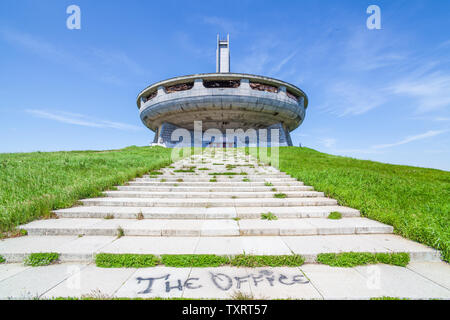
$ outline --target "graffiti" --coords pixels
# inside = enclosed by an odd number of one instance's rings
[[[232,286],[232,277],[231,279],[228,275],[220,273],[217,274],[211,273],[211,278],[214,285],[221,290],[226,291],[228,291]],[[226,281],[226,285],[224,285],[225,283]]]
[[[205,279],[206,283],[210,283],[219,290],[224,291],[240,290],[245,284],[250,284],[256,287],[267,284],[271,287],[282,285],[283,286],[291,286],[295,285],[308,284],[309,281],[303,274],[287,275],[280,273],[276,273],[270,270],[260,270],[259,272],[241,276],[232,275],[232,276],[222,272],[209,272],[209,277]],[[144,283],[146,286],[144,290],[137,293],[140,294],[150,294],[158,285],[158,289],[163,290],[167,293],[175,291],[181,292],[185,289],[192,290],[199,289],[203,287],[205,283],[201,284],[200,283],[202,279],[198,278],[189,278],[185,280],[179,279],[171,279],[171,274],[169,273],[159,277],[150,277],[146,278],[140,277],[136,278],[138,284]]]
[[[178,289],[179,291],[183,291],[183,288],[192,289],[197,289],[203,286],[199,285],[195,286],[192,282],[197,280],[198,282],[199,278],[189,278],[183,282],[179,279],[176,280],[174,286],[169,280],[171,274],[168,274],[160,277],[150,278],[144,278],[140,277],[136,278],[136,279],[139,285],[142,281],[148,281],[146,289],[140,292],[137,293],[140,294],[147,294],[152,292],[152,288],[154,283],[155,283],[155,280],[159,280],[162,279],[166,280],[164,284],[165,288],[165,292],[170,292],[173,290]]]

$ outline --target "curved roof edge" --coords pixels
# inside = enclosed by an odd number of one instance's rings
[[[205,79],[209,78],[224,79],[255,79],[261,81],[263,84],[264,82],[285,86],[292,90],[296,93],[303,96],[305,100],[304,104],[306,109],[308,105],[308,97],[305,92],[296,86],[284,81],[277,79],[269,77],[251,74],[239,73],[202,73],[198,74],[180,76],[171,78],[154,83],[147,87],[138,94],[137,99],[137,105],[140,106],[139,100],[141,96],[147,92],[164,85],[171,84],[176,84],[179,82],[183,82],[190,79],[201,78]]]

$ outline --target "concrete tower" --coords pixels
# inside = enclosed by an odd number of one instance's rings
[[[230,50],[229,43],[230,45],[229,37],[229,33],[227,36],[227,40],[220,40],[220,36],[218,33],[217,37],[217,41],[216,64],[216,73],[229,73],[230,71]]]

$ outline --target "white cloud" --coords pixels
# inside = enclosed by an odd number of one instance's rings
[[[293,57],[297,54],[298,50],[296,50],[289,55],[283,59],[272,69],[272,73],[276,73],[280,71]]]
[[[24,111],[36,117],[47,119],[69,124],[88,127],[101,128],[109,128],[123,130],[129,130],[136,131],[144,129],[141,127],[123,123],[110,121],[106,120],[95,120],[88,116],[80,114],[60,111],[52,112],[43,110],[31,109],[27,109]]]
[[[130,71],[136,74],[143,74],[142,68],[135,62],[122,52],[105,51],[95,48],[79,49],[75,52],[71,50],[63,49],[62,47],[46,41],[32,35],[7,29],[0,30],[0,37],[15,46],[23,48],[27,51],[49,61],[63,65],[68,68],[87,75],[100,81],[117,85],[122,85],[126,83],[121,76],[115,74],[125,74]],[[104,71],[98,66],[105,65]],[[111,70],[115,73],[113,76]]]
[[[400,39],[394,35],[388,32],[378,33],[359,28],[357,29],[349,30],[349,36],[344,40],[342,44],[346,50],[340,52],[336,52],[340,57],[342,67],[352,71],[361,71],[366,72],[397,65],[408,58],[408,53],[402,52],[402,44]]]
[[[389,86],[388,90],[395,94],[408,96],[409,97],[415,99],[416,113],[421,114],[432,111],[450,108],[450,75],[440,73],[439,72],[419,76],[414,78],[408,78],[400,80]]]
[[[424,133],[415,135],[413,136],[406,137],[406,138],[395,143],[387,144],[376,145],[371,147],[373,149],[382,149],[389,148],[401,145],[420,140],[436,136],[444,133],[448,131],[449,130],[431,130]]]
[[[360,115],[365,113],[384,104],[386,100],[380,92],[372,87],[341,81],[332,84],[328,89],[327,100],[328,102],[320,107],[326,111],[340,116],[355,115]]]
[[[145,73],[143,68],[124,53],[122,52],[106,51],[95,48],[91,50],[94,55],[101,59],[101,63],[113,67],[121,66],[137,74],[143,74]]]
[[[320,144],[327,148],[331,148],[332,147],[336,144],[337,140],[333,138],[323,138],[319,140]]]
[[[386,144],[373,145],[366,148],[361,148],[341,149],[332,148],[334,146],[336,141],[332,138],[328,139],[319,139],[319,143],[328,148],[331,148],[330,152],[336,154],[347,155],[351,154],[355,155],[362,154],[381,154],[386,152],[384,149],[390,148],[421,140],[429,138],[448,132],[450,130],[431,130],[424,133],[411,136],[405,138],[399,141],[394,143]]]
[[[217,27],[221,30],[217,30],[232,34],[235,34],[242,30],[244,26],[240,23],[236,21],[229,20],[222,17],[212,16],[206,16],[202,18],[203,23],[213,26]]]

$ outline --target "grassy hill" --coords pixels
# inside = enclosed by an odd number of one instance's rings
[[[398,234],[441,250],[445,260],[450,261],[450,172],[406,166],[392,165],[329,155],[305,148],[283,147],[280,151],[280,169],[338,200],[340,204],[359,209],[363,216],[392,225]],[[99,196],[103,190],[122,183],[151,170],[169,165],[171,149],[156,147],[131,147],[120,150],[106,151],[86,151],[16,154],[0,154],[0,235],[13,230],[18,225],[37,218],[49,216],[51,210],[71,206],[80,199]]]
[[[359,209],[364,216],[393,226],[396,233],[413,240],[423,243],[440,250],[445,260],[450,261],[450,172],[432,169],[387,164],[324,154],[308,148],[288,147],[281,147],[279,155],[280,169],[294,177],[338,200],[339,204]]]
[[[171,150],[160,147],[130,147],[121,150],[103,151],[81,151],[65,152],[0,154],[0,235],[13,230],[18,225],[42,217],[48,217],[53,209],[69,207],[76,203],[79,199],[99,196],[102,191],[141,175],[153,169],[158,169],[171,163],[170,158]]]

